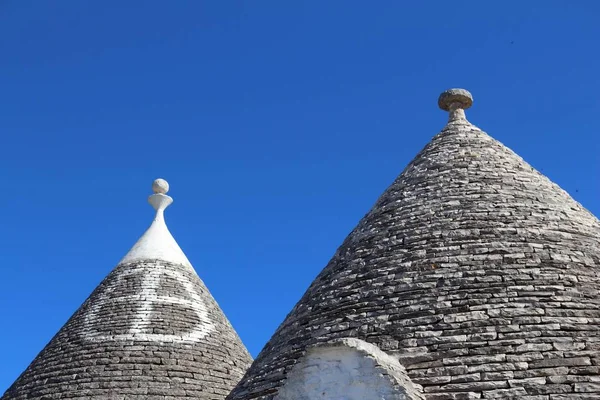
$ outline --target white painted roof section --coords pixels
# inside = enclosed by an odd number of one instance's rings
[[[147,230],[120,262],[120,264],[144,260],[161,260],[173,263],[185,265],[191,267],[191,264],[171,234],[166,225],[164,217],[164,210],[174,201],[171,197],[165,194],[169,191],[169,184],[163,179],[158,179],[154,181],[152,186],[154,194],[149,197],[148,201],[156,211],[155,217],[151,225]]]

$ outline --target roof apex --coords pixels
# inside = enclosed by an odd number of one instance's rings
[[[168,229],[164,217],[164,210],[174,201],[171,197],[165,194],[169,191],[169,185],[167,181],[159,178],[154,181],[152,187],[154,194],[149,197],[148,201],[156,211],[155,217],[151,225],[119,263],[122,264],[144,260],[160,260],[191,267],[191,264],[177,243]]]
[[[456,88],[454,89],[449,89],[440,94],[438,101],[438,106],[443,110],[449,112],[449,122],[451,122],[459,120],[466,121],[465,110],[471,107],[473,103],[473,97],[471,93],[464,89]]]

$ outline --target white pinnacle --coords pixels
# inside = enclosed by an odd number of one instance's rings
[[[163,179],[157,179],[153,182],[152,187],[154,194],[149,197],[148,201],[156,211],[155,217],[151,225],[148,229],[120,262],[121,264],[145,260],[160,260],[185,265],[191,267],[191,264],[169,231],[165,223],[164,216],[164,210],[174,201],[171,197],[165,194],[169,191],[169,185],[167,181]]]

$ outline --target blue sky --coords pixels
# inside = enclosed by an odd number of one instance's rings
[[[595,214],[600,215],[599,159],[600,143],[600,55],[598,51],[600,3],[595,1],[412,2],[304,1],[64,1],[5,0],[0,3],[0,128],[2,140],[0,170],[2,218],[0,238],[0,394],[15,379],[147,228],[154,214],[146,201],[154,177],[168,179],[175,202],[166,213],[169,227],[254,357],[353,227],[418,151],[444,126],[447,116],[435,105],[440,92],[451,87],[466,87],[476,98],[468,119],[520,154]]]

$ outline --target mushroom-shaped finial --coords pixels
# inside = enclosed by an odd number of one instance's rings
[[[449,121],[462,120],[466,120],[464,110],[469,108],[473,103],[473,97],[470,92],[464,89],[450,89],[443,92],[438,99],[438,104],[441,109],[450,112]]]
[[[166,194],[169,190],[169,185],[167,181],[163,179],[159,178],[153,181],[152,188],[153,192],[157,194]]]
[[[452,111],[452,109],[460,108],[464,110],[470,108],[473,102],[473,98],[472,94],[468,91],[464,89],[450,89],[445,91],[439,96],[438,103],[439,107],[443,110],[448,111]]]

